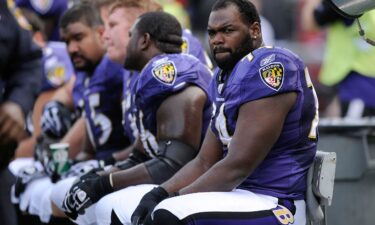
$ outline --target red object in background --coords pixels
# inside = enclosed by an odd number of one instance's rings
[[[180,3],[185,7],[187,7],[188,3],[188,0],[175,0]]]

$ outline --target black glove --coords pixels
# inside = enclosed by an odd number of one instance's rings
[[[141,200],[131,217],[132,225],[149,224],[151,221],[151,214],[156,205],[162,201],[163,200],[169,197],[169,195],[167,191],[161,187],[160,186],[153,189],[149,192],[144,195]]]
[[[104,176],[97,176],[88,178],[83,180],[79,180],[78,182],[73,185],[65,197],[63,204],[63,208],[66,215],[74,220],[77,218],[78,214],[82,215],[85,213],[85,209],[95,203],[101,198],[107,194],[111,193],[114,190],[110,183],[110,178],[109,174]]]
[[[122,161],[116,162],[115,166],[122,170],[128,169],[134,166],[149,160],[152,158],[143,153],[139,150],[135,148],[134,148],[132,152],[127,159]]]
[[[116,160],[112,154],[111,155],[103,159],[99,160],[98,161],[99,165],[102,167],[104,167],[110,165],[114,165],[116,162]]]
[[[92,169],[86,173],[82,175],[79,177],[79,181],[82,181],[90,179],[98,178],[101,176],[96,172],[104,171],[103,169],[99,168],[96,168]]]

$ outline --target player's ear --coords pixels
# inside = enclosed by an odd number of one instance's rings
[[[105,32],[104,26],[97,26],[96,28],[96,32],[100,38],[100,39],[104,40],[104,35],[103,37],[104,33],[104,30]]]
[[[151,37],[149,33],[145,33],[141,36],[140,41],[140,46],[141,50],[147,49],[150,46],[151,42]]]
[[[259,22],[256,22],[252,23],[249,27],[250,35],[252,39],[256,39],[260,37],[261,35],[261,26]]]

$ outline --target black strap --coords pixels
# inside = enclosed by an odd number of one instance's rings
[[[145,165],[147,169],[150,176],[155,184],[161,184],[172,176],[182,167],[195,157],[198,151],[192,147],[180,141],[176,140],[170,140],[164,141],[159,142],[159,148],[156,157],[146,162]]]
[[[278,200],[278,204],[283,206],[289,209],[292,214],[295,215],[296,211],[296,207],[294,203],[294,200],[290,199],[285,199],[287,198],[283,199],[279,198]]]

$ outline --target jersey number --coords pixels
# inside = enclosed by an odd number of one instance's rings
[[[318,98],[309,74],[307,67],[305,67],[305,77],[308,88],[312,89],[313,95],[314,96],[315,108],[316,109],[314,118],[312,121],[309,134],[308,137],[311,139],[316,139],[317,135],[317,128],[319,120],[319,107]]]
[[[225,104],[226,103],[223,103],[218,110],[219,110],[219,113],[217,117],[215,122],[215,126],[219,134],[220,138],[221,141],[224,146],[229,147],[230,142],[232,138],[232,137],[229,133],[227,127],[227,119],[224,112]],[[216,105],[214,105],[214,113],[216,110]]]
[[[89,103],[91,114],[92,115],[86,115],[91,118],[94,123],[95,127],[94,130],[96,127],[100,127],[101,133],[100,137],[98,139],[100,145],[102,145],[106,143],[109,138],[112,131],[112,124],[110,120],[104,114],[100,113],[96,113],[95,110],[100,104],[100,97],[98,93],[94,93],[96,94],[91,94],[89,97]],[[89,135],[92,142],[93,144],[94,142],[95,144],[91,128],[87,130],[89,130]]]

